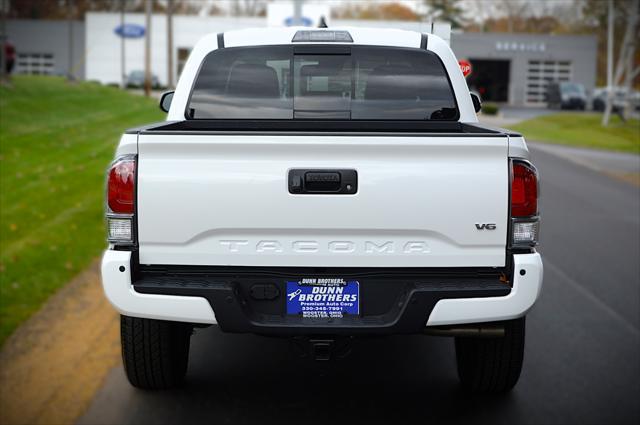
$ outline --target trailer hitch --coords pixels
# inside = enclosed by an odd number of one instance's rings
[[[345,358],[350,354],[352,347],[352,343],[353,337],[350,336],[346,337],[297,337],[292,338],[292,346],[297,355],[302,358],[306,358],[318,361],[327,361]]]

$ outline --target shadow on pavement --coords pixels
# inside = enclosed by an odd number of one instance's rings
[[[221,420],[230,423],[393,423],[433,421],[461,422],[478,421],[477,414],[495,418],[504,414],[515,394],[493,397],[467,395],[459,388],[456,374],[453,341],[448,338],[417,336],[380,337],[356,340],[351,354],[347,358],[330,362],[319,362],[298,358],[287,339],[277,339],[248,335],[227,335],[214,327],[197,330],[193,338],[189,370],[185,384],[179,389],[157,392],[146,392],[130,388],[120,367],[100,396],[107,398],[96,402],[105,412],[93,411],[91,415],[82,419],[80,423],[112,422],[125,423],[198,423]],[[109,410],[110,398],[136,400],[120,412],[123,416],[113,417],[114,412]],[[122,394],[123,387],[132,397]]]
[[[261,424],[278,423],[301,424],[403,424],[407,423],[576,424],[640,424],[640,320],[639,275],[640,200],[637,188],[543,151],[533,149],[533,159],[541,171],[543,224],[542,249],[545,266],[545,282],[540,300],[527,316],[527,338],[523,373],[517,386],[510,394],[497,396],[471,396],[461,391],[457,381],[453,343],[449,338],[414,336],[379,338],[356,341],[352,355],[324,370],[321,365],[294,357],[287,341],[247,335],[222,334],[217,328],[201,329],[194,335],[187,381],[183,387],[172,391],[146,392],[130,387],[120,366],[112,371],[80,423],[156,424],[196,423]]]

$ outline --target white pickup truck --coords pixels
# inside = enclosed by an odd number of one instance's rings
[[[511,390],[519,378],[523,360],[526,314],[540,294],[543,271],[541,258],[535,249],[539,231],[538,176],[521,135],[478,125],[479,99],[471,95],[453,52],[440,37],[409,31],[355,28],[274,28],[233,31],[204,37],[193,49],[174,92],[164,94],[160,106],[169,113],[165,122],[125,131],[108,172],[107,217],[109,246],[101,262],[105,295],[121,314],[122,348],[125,370],[132,385],[143,388],[164,388],[181,383],[186,373],[192,328],[216,325],[224,332],[290,337],[313,359],[331,359],[342,353],[348,341],[361,335],[412,334],[454,336],[459,377],[464,388],[482,393]]]

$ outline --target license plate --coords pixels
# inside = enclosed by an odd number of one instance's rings
[[[288,315],[297,315],[307,318],[341,318],[345,315],[359,315],[359,282],[355,280],[346,280],[338,278],[305,278],[298,281],[286,281],[286,307]]]

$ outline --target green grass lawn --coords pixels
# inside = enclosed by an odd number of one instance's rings
[[[0,87],[0,345],[16,327],[38,309],[48,297],[96,258],[106,245],[103,215],[103,200],[106,168],[112,157],[120,135],[126,128],[164,119],[156,101],[132,95],[114,88],[90,83],[68,84],[63,78],[27,76],[18,76],[13,79],[13,88]]]
[[[618,116],[612,115],[609,126],[605,127],[601,126],[601,115],[589,113],[573,113],[563,112],[534,118],[510,127],[514,130],[522,133],[528,140],[609,150],[640,154],[640,121],[636,119],[623,123]]]

